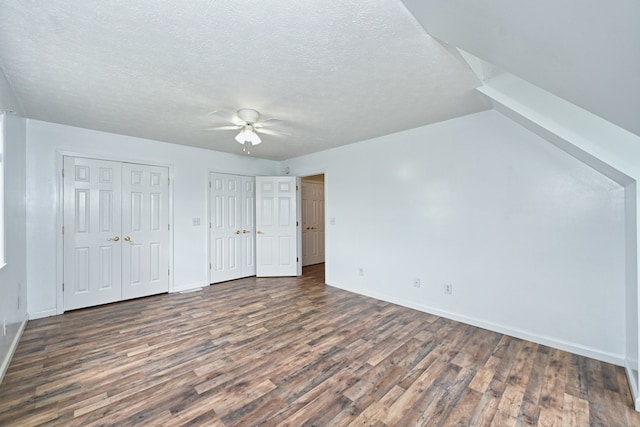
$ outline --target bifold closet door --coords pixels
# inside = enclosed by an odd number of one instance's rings
[[[168,291],[169,261],[169,193],[168,168],[64,156],[64,256],[64,311],[160,293]]]
[[[227,174],[211,173],[210,178],[209,202],[210,206],[209,228],[211,284],[255,275],[255,178],[251,177]]]
[[[169,203],[169,181],[167,168],[147,165],[124,163],[122,167],[122,287],[123,300],[167,292],[169,280],[168,257],[169,225],[168,211]]]
[[[64,311],[122,300],[121,271],[121,164],[117,162],[69,157],[64,157],[64,246],[64,266]]]
[[[242,241],[241,207],[242,199],[242,181],[240,176],[223,174],[211,173],[209,198],[210,202],[210,251],[211,283],[217,283],[242,277],[241,249]]]
[[[242,176],[241,180],[242,184],[242,201],[241,205],[242,213],[240,220],[242,225],[242,243],[241,247],[242,253],[241,257],[242,273],[242,277],[256,276],[256,258],[255,235],[255,177]]]

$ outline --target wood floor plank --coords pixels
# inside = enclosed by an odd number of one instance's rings
[[[0,426],[100,426],[104,425],[177,426],[356,426],[546,426],[640,426],[640,414],[633,410],[633,401],[623,368],[326,286],[323,265],[304,268],[304,275],[297,278],[248,278],[207,287],[198,292],[161,295],[65,313],[61,316],[29,321],[0,388]]]

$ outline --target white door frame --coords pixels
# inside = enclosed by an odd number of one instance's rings
[[[55,211],[57,231],[56,237],[56,314],[62,314],[64,311],[64,304],[62,286],[64,279],[64,240],[62,235],[64,203],[64,181],[62,176],[63,162],[63,157],[68,156],[92,159],[141,164],[145,165],[165,167],[169,169],[169,222],[170,226],[168,248],[168,258],[169,268],[171,273],[169,277],[169,293],[174,291],[174,243],[173,187],[174,165],[167,163],[151,162],[144,159],[140,159],[91,153],[60,150],[56,150],[56,181],[57,191],[55,200],[56,212]]]

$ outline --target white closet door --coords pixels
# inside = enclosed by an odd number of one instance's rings
[[[257,275],[262,277],[269,276],[295,276],[300,275],[298,251],[298,213],[297,185],[298,177],[256,177],[256,241]]]
[[[242,205],[242,180],[241,176],[210,173],[210,240],[211,283],[216,283],[242,277],[242,256],[243,224],[241,219]]]
[[[116,162],[70,157],[64,157],[64,199],[63,203],[64,221],[64,311],[118,301],[122,299],[121,274],[121,178],[120,163]]]
[[[169,234],[169,190],[168,169],[164,167],[124,163],[122,167],[123,180],[122,185],[122,218],[122,285],[123,299],[128,299],[168,292],[169,276],[168,250]]]
[[[241,217],[242,229],[242,254],[241,258],[242,268],[242,277],[252,276],[256,275],[256,264],[255,227],[255,177],[242,177],[242,213]]]

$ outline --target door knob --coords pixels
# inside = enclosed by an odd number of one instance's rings
[[[257,233],[258,234],[264,234],[262,231],[258,230]]]
[[[116,241],[116,242],[120,240],[119,236],[115,236],[111,238],[106,239],[109,241]]]
[[[235,233],[237,235],[241,234],[241,231],[240,230],[236,230]]]
[[[250,233],[250,231],[248,230],[244,230],[243,228],[242,233],[245,234]]]
[[[125,236],[124,239],[124,241],[131,242],[131,237],[129,236]]]

